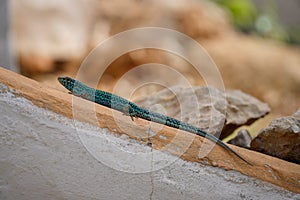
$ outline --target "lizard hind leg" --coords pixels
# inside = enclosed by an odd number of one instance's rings
[[[134,121],[134,118],[138,119],[138,117],[134,114],[123,113],[123,115],[128,116],[130,116],[132,121]]]
[[[129,116],[130,116],[132,121],[134,121],[134,118],[138,118],[136,113],[133,108],[132,109],[129,105],[125,107],[124,107],[121,112],[124,114],[122,115]]]

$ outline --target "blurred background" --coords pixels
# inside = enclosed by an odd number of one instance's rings
[[[254,126],[264,126],[274,117],[293,114],[300,104],[300,0],[294,0],[285,1],[279,0],[196,0],[168,1],[122,0],[105,1],[101,0],[54,0],[50,1],[34,0],[5,0],[0,2],[1,12],[1,34],[0,65],[41,82],[51,87],[62,89],[57,82],[57,76],[64,75],[75,77],[81,64],[92,49],[111,36],[132,28],[153,26],[167,28],[179,31],[191,37],[204,47],[218,67],[224,82],[225,88],[238,89],[254,96],[270,105],[271,111],[270,115]],[[189,79],[193,85],[205,85],[203,79],[195,75],[194,71],[190,64],[167,52],[151,49],[147,49],[127,53],[121,56],[111,63],[100,80],[99,87],[111,92],[117,80],[129,70],[142,64],[151,63],[159,63],[173,67]],[[149,94],[162,88],[156,87],[148,88],[139,94]],[[96,72],[91,70],[85,72],[85,78],[87,82]],[[134,84],[134,80],[129,79],[124,86],[124,92],[128,85]],[[176,80],[170,77],[158,77],[168,79],[176,86]],[[119,45],[111,47],[108,51],[114,52]]]

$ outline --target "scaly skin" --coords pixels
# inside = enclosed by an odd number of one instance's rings
[[[214,136],[196,127],[186,123],[162,114],[156,113],[146,109],[142,108],[135,104],[119,96],[103,91],[92,88],[85,85],[79,81],[73,79],[69,77],[59,77],[58,80],[60,83],[74,95],[96,103],[121,112],[124,114],[130,116],[133,120],[133,117],[140,118],[150,121],[165,125],[171,127],[189,132],[200,136],[205,137],[214,142],[234,154],[239,158],[252,166],[252,164],[246,160],[224,143],[220,140]]]

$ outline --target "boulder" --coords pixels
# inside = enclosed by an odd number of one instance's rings
[[[252,140],[251,145],[251,149],[273,156],[292,162],[300,164],[300,108],[296,113],[291,116],[283,117],[276,119],[271,122],[269,126],[261,130],[256,137]]]
[[[236,136],[232,139],[227,142],[230,144],[231,144],[242,147],[246,148],[250,148],[250,144],[252,139],[251,135],[247,129],[243,129],[239,130]]]

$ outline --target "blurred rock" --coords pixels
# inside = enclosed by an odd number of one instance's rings
[[[289,161],[294,162],[300,164],[300,126],[299,109],[295,114],[291,116],[278,118],[272,121],[269,126],[261,130],[256,137],[252,140],[251,145],[251,149],[273,156]]]
[[[289,113],[295,110],[300,103],[300,52],[299,48],[289,46],[237,33],[231,25],[230,18],[225,11],[210,1],[200,0],[166,1],[155,0],[151,1],[121,0],[112,1],[96,0],[71,0],[61,1],[55,0],[46,2],[25,0],[21,1],[12,0],[12,29],[15,54],[19,61],[22,73],[35,78],[37,74],[57,72],[53,79],[59,74],[64,73],[72,76],[77,73],[78,68],[91,49],[95,47],[101,42],[113,35],[133,28],[150,27],[158,27],[169,28],[190,36],[204,47],[218,67],[221,73],[226,87],[240,89],[269,103],[275,113]],[[173,68],[186,77],[195,85],[205,85],[204,77],[199,76],[191,65],[179,56],[166,52],[150,49],[142,49],[122,55],[109,66],[104,75],[100,77],[102,85],[108,85],[108,90],[114,87],[114,83],[127,72],[134,67],[147,63],[161,63]],[[104,56],[93,60],[94,64],[89,71],[84,71],[87,81],[94,78],[99,70],[96,66],[102,66],[101,62],[108,58]],[[191,55],[199,56],[199,52],[194,52],[179,41],[169,39],[166,43],[171,43],[181,51]],[[115,52],[124,44],[118,43],[108,48],[108,54]],[[157,73],[158,78],[176,81],[171,78],[163,76]],[[201,61],[205,67],[208,61],[201,58]]]
[[[213,39],[202,43],[213,59],[221,72],[224,83],[228,88],[237,88],[247,93],[257,97],[266,102],[271,106],[274,113],[287,114],[294,112],[300,104],[300,72],[299,68],[300,64],[300,49],[295,47],[290,47],[281,43],[276,43],[269,40],[265,40],[249,36],[236,35],[227,37]]]
[[[13,0],[11,4],[12,20],[12,30],[14,45],[14,50],[19,61],[22,73],[30,76],[36,74],[52,72],[63,67],[67,67],[69,63],[77,61],[77,66],[79,62],[88,51],[88,43],[90,39],[90,21],[93,17],[94,11],[93,6],[88,3],[92,1],[90,0],[85,1],[81,0],[72,1],[74,0],[61,1],[57,0],[49,1],[39,1],[23,0],[21,1]]]
[[[205,38],[224,33],[227,30],[231,30],[228,17],[226,18],[225,12],[212,3],[205,1],[201,1],[189,0],[188,3],[163,1],[151,1],[119,0],[115,1],[93,0],[70,0],[62,1],[56,0],[49,2],[45,2],[25,0],[22,1],[12,0],[13,29],[12,29],[15,46],[15,50],[24,74],[29,75],[52,72],[63,67],[67,67],[70,62],[77,62],[74,66],[78,67],[83,57],[87,55],[88,51],[110,36],[132,28],[137,28],[151,26],[170,28],[184,32],[186,31],[190,34],[199,38]],[[111,47],[110,51],[114,51],[114,47]],[[196,25],[190,24],[197,21]],[[121,44],[116,44],[116,49]]]
[[[140,105],[156,112],[162,113],[201,128],[202,129],[212,134],[217,134],[222,130],[221,136],[215,135],[221,139],[223,139],[229,135],[237,128],[243,125],[248,125],[252,123],[256,120],[266,115],[270,110],[267,104],[262,102],[251,96],[236,90],[232,90],[226,91],[226,100],[224,94],[220,91],[214,88],[208,87],[202,87],[184,88],[180,86],[174,86],[147,97],[136,100],[135,102]]]
[[[233,27],[230,25],[228,15],[219,8],[207,2],[200,1],[200,4],[188,5],[183,7],[182,11],[179,11],[177,14],[180,24],[179,25],[179,30],[193,38],[198,40],[215,38],[218,37],[223,36],[227,34],[233,33]]]
[[[227,142],[227,143],[235,145],[241,147],[246,148],[250,148],[250,145],[252,138],[248,130],[246,129],[243,129],[239,130],[236,136],[232,139]]]

